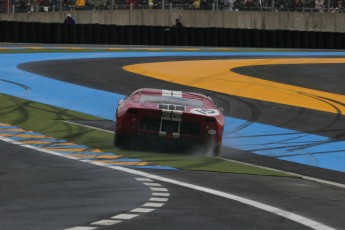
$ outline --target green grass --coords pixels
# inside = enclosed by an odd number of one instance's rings
[[[63,120],[100,120],[100,118],[72,111],[30,101],[2,94],[0,94],[0,122],[9,124],[33,131],[42,133],[48,136],[73,142],[79,144],[83,144],[93,148],[102,149],[103,151],[112,152],[118,154],[122,154],[127,157],[131,157],[154,163],[161,165],[169,166],[187,170],[195,170],[234,173],[262,175],[277,176],[288,176],[287,174],[252,166],[226,161],[216,158],[203,156],[167,153],[136,151],[127,151],[113,148],[113,134],[106,132],[63,122]]]

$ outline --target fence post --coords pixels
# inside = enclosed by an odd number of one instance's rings
[[[162,10],[164,10],[165,6],[164,7],[165,3],[165,0],[162,0]]]

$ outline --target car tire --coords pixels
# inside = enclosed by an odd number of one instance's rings
[[[125,149],[129,149],[130,147],[130,142],[131,142],[130,138],[120,135],[118,135],[115,131],[114,138],[114,146],[117,147],[123,148]]]

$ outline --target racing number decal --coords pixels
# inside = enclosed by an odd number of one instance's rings
[[[191,112],[192,113],[202,115],[211,116],[215,116],[219,115],[219,111],[215,109],[210,109],[198,108],[194,108],[196,109],[192,109]]]

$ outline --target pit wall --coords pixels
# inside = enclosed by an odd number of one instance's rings
[[[216,27],[220,28],[245,29],[274,30],[308,31],[323,32],[345,32],[345,14],[341,13],[323,13],[291,12],[257,12],[241,11],[237,12],[233,11],[173,10],[139,10],[89,11],[55,12],[5,14],[0,14],[0,21],[34,22],[51,23],[62,23],[67,13],[71,13],[76,20],[78,24],[134,25],[157,26],[172,26],[177,18],[187,27],[203,27],[207,28]]]

